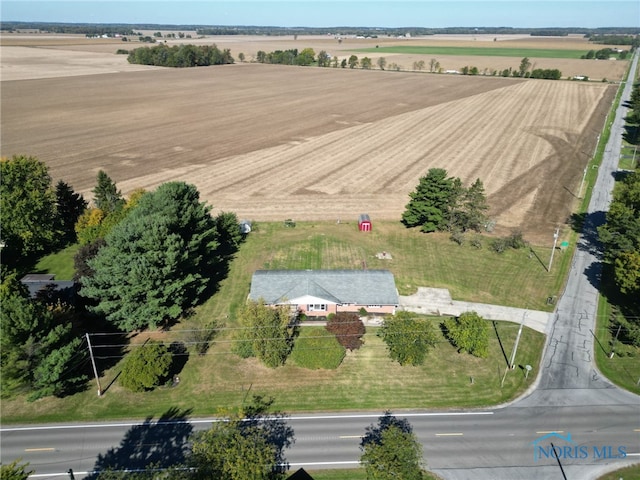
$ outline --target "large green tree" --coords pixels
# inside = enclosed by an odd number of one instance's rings
[[[410,201],[406,206],[402,219],[407,227],[420,227],[423,232],[446,231],[465,231],[470,229],[480,231],[486,222],[485,214],[488,209],[483,183],[478,179],[468,188],[464,187],[460,179],[456,177],[449,177],[445,169],[439,168],[432,168],[421,178],[415,191],[410,193]]]
[[[96,185],[92,191],[94,195],[94,203],[97,208],[103,211],[107,214],[115,211],[122,207],[125,203],[121,192],[117,188],[115,183],[105,171],[101,170],[97,173]]]
[[[88,202],[84,199],[82,195],[77,193],[66,183],[61,179],[56,185],[56,206],[58,222],[58,229],[62,232],[60,244],[64,245],[70,243],[74,243],[76,239],[75,225],[88,206]]]
[[[257,396],[245,407],[235,414],[231,414],[226,422],[214,422],[209,430],[195,433],[192,438],[191,462],[196,470],[195,479],[237,480],[275,480],[281,478],[288,467],[284,455],[284,449],[289,447],[294,441],[293,431],[284,421],[285,416],[279,412],[268,413],[273,401]]]
[[[294,327],[291,326],[291,316],[289,308],[285,306],[276,307],[266,306],[263,301],[257,302],[248,301],[239,314],[243,327],[241,338],[237,341],[246,346],[247,351],[245,356],[255,356],[267,366],[273,368],[283,365],[292,350],[295,333]]]
[[[0,224],[2,228],[1,239],[4,244],[2,248],[3,263],[11,267],[33,260],[53,245],[58,234],[57,230],[56,199],[47,166],[36,158],[27,156],[13,156],[12,159],[0,159]]]
[[[473,311],[468,312],[464,312],[458,317],[453,317],[444,321],[448,337],[455,346],[461,351],[465,351],[475,356],[484,358],[488,355],[489,347],[489,327],[487,322],[479,315]]]
[[[415,314],[407,311],[399,311],[395,315],[386,317],[381,327],[378,331],[378,336],[380,336],[386,344],[391,358],[397,361],[402,365],[419,365],[423,364],[429,349],[435,346],[437,341],[437,337],[434,328],[427,320],[418,318]]]
[[[423,232],[432,232],[445,229],[450,216],[451,208],[455,201],[456,187],[455,179],[447,176],[446,170],[441,168],[432,168],[421,178],[415,191],[410,194],[410,201],[407,205],[402,217],[403,222],[409,227],[419,226]]]
[[[199,193],[195,187],[182,182],[170,182],[160,186],[156,191],[143,195],[136,206],[105,238],[106,243],[87,264],[93,272],[93,277],[82,277],[80,294],[98,303],[90,309],[104,316],[122,331],[130,331],[147,327],[152,327],[179,319],[182,314],[200,301],[219,265],[217,233],[214,219],[210,216],[210,207],[199,201]]]
[[[406,419],[399,420],[388,411],[383,416],[379,417],[378,424],[367,427],[366,432],[361,441],[360,447],[363,452],[360,460],[366,470],[368,480],[419,480],[425,477],[422,466],[423,460],[422,447],[414,433],[410,424]]]
[[[64,322],[65,316],[56,316],[53,310],[42,303],[29,298],[26,289],[11,275],[3,283],[0,293],[0,302],[2,306],[2,327],[0,331],[0,357],[2,365],[1,387],[3,398],[19,391],[28,391],[31,399],[49,395],[62,396],[76,389],[83,384],[87,378],[83,369],[86,358],[86,350],[81,347],[82,341],[73,335],[71,322]]]

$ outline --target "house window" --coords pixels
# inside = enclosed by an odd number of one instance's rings
[[[327,305],[325,304],[311,304],[309,305],[308,306],[308,311],[326,311],[327,309]]]
[[[381,305],[367,305],[367,308],[381,308]]]

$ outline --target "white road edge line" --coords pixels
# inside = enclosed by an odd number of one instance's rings
[[[106,428],[125,427],[140,426],[145,424],[142,422],[132,422],[130,423],[112,423],[96,424],[74,425],[55,425],[24,427],[14,427],[0,428],[0,432],[25,431],[52,430],[92,428]],[[494,411],[482,411],[480,412],[448,412],[426,413],[398,413],[394,415],[397,417],[420,417],[453,416],[488,415],[493,415]],[[290,416],[284,420],[322,420],[333,419],[364,418],[379,418],[382,414],[362,414],[360,415],[330,415],[308,416]],[[179,421],[161,422],[164,424],[183,424],[187,423],[194,424],[212,423],[226,420],[220,419],[210,418],[212,419],[199,419]],[[159,422],[153,422],[148,425],[154,425]]]

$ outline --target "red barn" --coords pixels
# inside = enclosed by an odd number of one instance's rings
[[[361,214],[359,217],[358,222],[358,226],[360,231],[371,231],[372,229],[372,224],[368,214]]]

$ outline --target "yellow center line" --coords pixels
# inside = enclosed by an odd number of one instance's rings
[[[536,434],[541,434],[558,433],[564,433],[564,431],[559,430],[556,430],[552,431],[537,431]]]
[[[48,451],[53,451],[56,449],[54,448],[29,448],[24,450],[26,451],[24,452],[31,452]]]
[[[344,439],[359,438],[363,438],[363,435],[345,435],[343,436],[339,436],[339,438]]]
[[[640,432],[640,429],[634,429],[635,432]]]
[[[462,436],[465,434],[461,433],[436,433],[435,436]]]

